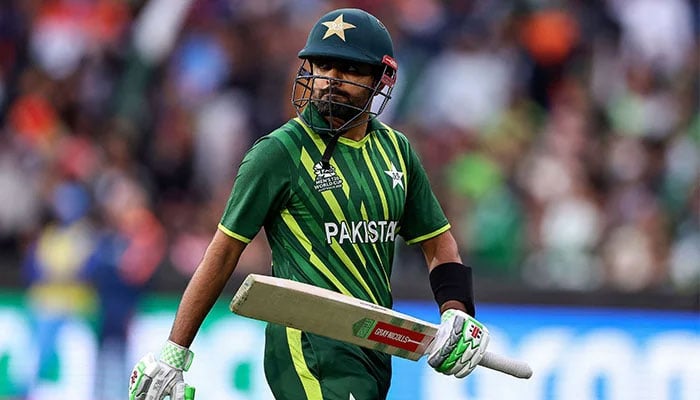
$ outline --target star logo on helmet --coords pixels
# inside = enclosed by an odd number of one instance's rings
[[[340,14],[335,20],[331,21],[323,22],[322,25],[326,26],[327,30],[323,36],[322,40],[324,40],[336,34],[341,40],[345,41],[345,30],[350,29],[356,28],[356,26],[352,24],[344,22],[343,18],[343,14]]]

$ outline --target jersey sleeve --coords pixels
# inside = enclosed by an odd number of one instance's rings
[[[432,238],[450,229],[450,225],[431,187],[426,173],[418,156],[409,144],[408,149],[408,161],[407,165],[408,175],[408,182],[406,202],[402,219],[400,234],[409,245]]]
[[[291,167],[288,169],[289,157],[279,140],[268,135],[258,140],[246,154],[241,163],[218,228],[228,235],[245,243],[249,243],[255,236],[270,216],[282,209],[289,195]]]

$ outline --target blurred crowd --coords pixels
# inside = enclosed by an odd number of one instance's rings
[[[120,326],[143,287],[181,287],[193,271],[216,227],[240,160],[253,141],[294,116],[290,102],[291,82],[298,66],[297,54],[316,18],[334,7],[361,7],[379,16],[393,34],[400,81],[382,119],[408,135],[417,149],[452,224],[465,259],[481,276],[541,289],[695,292],[700,286],[700,8],[694,0],[385,0],[367,1],[275,0],[18,0],[0,2],[0,255],[5,285],[27,285],[36,304],[60,291],[66,304],[52,300],[43,307],[102,306],[105,335],[123,336]],[[247,250],[237,274],[270,267],[261,234]],[[396,269],[413,268],[409,256]]]

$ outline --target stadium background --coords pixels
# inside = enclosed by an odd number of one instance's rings
[[[408,135],[421,155],[435,189],[452,223],[465,260],[475,267],[480,316],[494,330],[494,349],[529,360],[540,374],[528,382],[510,381],[485,370],[460,383],[438,379],[421,364],[397,363],[392,398],[430,398],[429,393],[464,399],[695,399],[699,394],[700,320],[700,6],[693,0],[444,0],[321,1],[317,0],[149,0],[14,0],[0,4],[0,321],[0,399],[123,398],[125,375],[141,353],[156,350],[166,336],[177,299],[215,228],[242,154],[257,139],[292,116],[289,97],[299,51],[313,22],[328,9],[357,6],[377,14],[392,32],[399,64],[399,83],[383,119]],[[249,247],[212,318],[194,344],[197,355],[191,378],[203,398],[266,398],[258,364],[260,325],[227,315],[225,302],[248,272],[266,272],[270,260],[261,234]],[[428,319],[435,319],[420,251],[399,244],[392,280],[399,308]]]

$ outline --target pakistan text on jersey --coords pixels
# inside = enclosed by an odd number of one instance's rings
[[[331,244],[334,237],[340,245],[347,241],[354,244],[360,243],[395,242],[398,221],[352,221],[351,222],[341,221],[340,223],[328,222],[324,223],[327,244]]]

